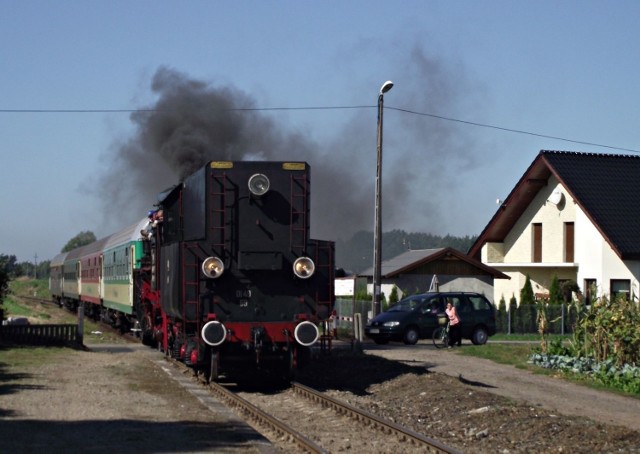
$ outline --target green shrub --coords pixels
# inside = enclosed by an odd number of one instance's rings
[[[619,367],[625,364],[637,365],[640,361],[640,310],[637,304],[624,298],[619,298],[612,300],[604,297],[593,302],[589,308],[583,311],[583,315],[579,318],[575,328],[574,341],[576,351],[581,355],[592,357],[597,361],[601,362],[612,358]]]
[[[530,357],[528,362],[543,368],[552,369],[579,376],[585,377],[608,388],[614,389],[633,394],[640,395],[640,367],[633,366],[628,364],[621,366],[616,366],[614,358],[600,362],[596,361],[592,358],[568,356],[559,354],[548,354],[534,353]]]

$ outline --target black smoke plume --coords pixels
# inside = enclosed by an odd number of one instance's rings
[[[189,77],[173,69],[161,66],[153,76],[151,90],[158,97],[155,103],[132,114],[131,120],[135,127],[135,133],[124,142],[116,144],[105,160],[105,172],[99,176],[100,198],[105,205],[104,233],[109,233],[142,218],[157,200],[157,194],[180,181],[210,160],[306,160],[311,166],[312,192],[312,236],[323,239],[345,239],[358,230],[373,230],[373,218],[376,142],[376,86],[371,101],[371,108],[351,111],[352,117],[338,129],[327,134],[326,143],[316,143],[301,132],[293,131],[278,123],[270,113],[252,109],[259,107],[251,96],[232,86],[215,86]],[[434,193],[452,180],[445,174],[453,162],[469,167],[471,161],[464,137],[449,124],[392,110],[385,110],[385,128],[392,123],[392,130],[385,131],[384,185],[384,231],[399,228],[412,231],[433,232],[435,226],[441,227],[443,206],[435,202]],[[457,105],[458,93],[463,85],[460,77],[454,77],[436,60],[429,58],[417,48],[407,61],[398,67],[402,74],[396,82],[393,104],[417,111],[443,111],[451,114]]]

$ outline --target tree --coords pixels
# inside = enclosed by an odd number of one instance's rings
[[[562,303],[563,298],[562,294],[561,289],[557,275],[554,275],[551,282],[549,289],[549,303],[554,305]]]
[[[9,283],[10,279],[7,270],[2,261],[0,261],[0,319],[4,318],[3,317],[2,310],[1,306],[4,299],[9,291]]]
[[[398,287],[395,285],[394,285],[390,294],[389,300],[389,304],[391,305],[396,303],[399,299],[398,291]]]
[[[7,276],[12,277],[18,276],[22,274],[21,270],[18,266],[17,259],[15,255],[0,254],[0,268],[3,269]]]
[[[559,292],[564,303],[568,303],[572,301],[573,297],[573,292],[579,295],[581,291],[579,286],[574,280],[570,279],[570,280],[565,281],[560,285]]]
[[[65,245],[61,251],[62,253],[71,251],[72,250],[86,245],[96,241],[96,237],[94,233],[90,231],[82,231],[74,237]]]
[[[497,312],[497,319],[498,331],[503,332],[507,332],[507,316],[508,318],[506,302],[504,295],[502,295],[498,305]]]
[[[510,334],[514,332],[514,322],[516,319],[518,303],[514,294],[512,294],[512,296],[509,301],[509,310],[508,308],[509,316],[509,322],[508,327],[509,325],[508,333]]]
[[[525,304],[529,305],[530,304],[535,304],[535,298],[530,278],[530,277],[527,273],[525,283],[523,287],[520,292],[520,305]]]

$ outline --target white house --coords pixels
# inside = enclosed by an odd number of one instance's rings
[[[469,255],[511,277],[511,280],[496,280],[494,287],[494,302],[503,297],[508,301],[513,294],[518,298],[528,273],[535,293],[546,294],[554,275],[561,281],[574,279],[587,299],[595,289],[597,296],[623,294],[636,299],[639,295],[640,261],[640,156],[549,151],[542,150],[504,201],[469,251]]]

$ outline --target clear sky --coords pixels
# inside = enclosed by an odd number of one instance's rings
[[[387,79],[396,84],[384,97],[383,231],[398,229],[439,234],[472,235],[480,233],[497,209],[496,199],[505,197],[541,149],[633,154],[640,149],[640,44],[640,2],[634,1],[318,1],[28,1],[0,0],[0,220],[0,254],[15,254],[19,261],[49,260],[78,232],[91,229],[99,238],[141,219],[156,200],[150,195],[179,182],[174,158],[152,154],[145,129],[152,120],[129,111],[159,108],[161,100],[196,87],[196,100],[227,93],[233,107],[276,108],[335,107],[331,109],[268,110],[226,113],[205,127],[216,137],[209,148],[218,148],[222,117],[243,121],[241,137],[233,135],[207,158],[307,159],[312,171],[314,237],[332,240],[360,229],[373,230],[377,93]],[[473,125],[480,124],[626,149],[618,150]]]

